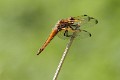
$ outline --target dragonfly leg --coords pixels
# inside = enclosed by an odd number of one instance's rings
[[[64,34],[65,35],[63,36],[70,37],[73,36],[68,34],[68,30],[66,30]]]

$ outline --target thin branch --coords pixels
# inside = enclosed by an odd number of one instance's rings
[[[75,37],[76,33],[74,32],[72,36],[66,46],[65,50],[59,63],[53,78],[53,80],[57,80],[59,74],[65,59],[70,48],[73,41]]]

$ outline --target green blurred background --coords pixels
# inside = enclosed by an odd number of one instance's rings
[[[120,80],[120,21],[120,0],[0,0],[0,80],[52,80],[54,74],[58,64],[66,45],[69,40],[63,40],[57,37],[55,37],[43,53],[38,56],[37,57],[36,53],[48,36],[55,24],[59,19],[66,18],[72,16],[79,16],[85,14],[96,18],[100,22],[94,27],[86,29],[87,31],[91,32],[92,36],[91,38],[83,39],[80,40],[78,39],[74,41],[60,73],[58,80]]]

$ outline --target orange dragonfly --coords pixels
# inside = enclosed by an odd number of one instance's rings
[[[81,30],[82,27],[91,27],[98,23],[98,22],[95,18],[87,16],[88,15],[83,15],[81,16],[76,17],[72,17],[65,19],[63,19],[59,20],[50,34],[48,38],[43,45],[38,51],[37,55],[39,55],[45,48],[56,35],[58,34],[58,37],[65,39],[67,39],[71,37],[74,31],[75,32],[77,33],[76,37],[84,38],[85,37],[91,37],[91,34],[85,30]]]

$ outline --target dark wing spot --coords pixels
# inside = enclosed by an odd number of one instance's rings
[[[85,13],[83,16],[87,16]]]
[[[82,31],[86,32],[88,31],[84,30]]]
[[[96,20],[96,25],[98,22],[98,20]]]
[[[89,34],[90,38],[92,36],[90,32]]]
[[[84,30],[82,31],[90,33],[89,34],[90,38],[92,36],[91,33],[88,32],[89,31]]]
[[[95,19],[95,23],[97,24],[98,22],[99,21],[92,17],[89,18],[91,19]]]
[[[90,17],[90,19],[95,19],[92,17]]]

